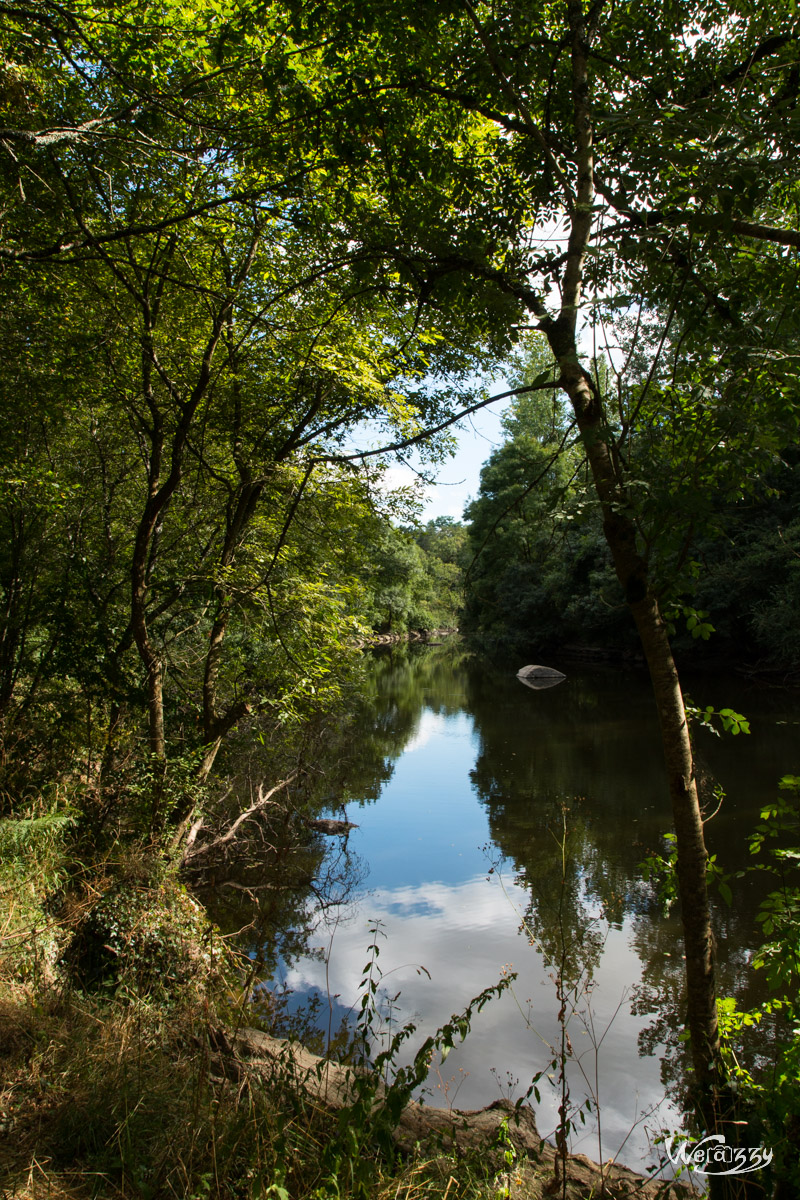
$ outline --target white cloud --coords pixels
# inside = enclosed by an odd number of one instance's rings
[[[387,493],[400,488],[413,488],[423,494],[430,490],[410,467],[402,464],[394,464],[385,469],[380,480],[380,489]]]
[[[446,734],[448,723],[453,719],[445,715],[436,713],[429,709],[423,709],[415,731],[404,747],[403,753],[413,752],[422,748],[434,737]]]

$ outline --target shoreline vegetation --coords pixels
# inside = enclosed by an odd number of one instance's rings
[[[171,904],[168,885],[146,899],[140,880],[139,927],[120,952],[140,961],[106,998],[59,986],[10,986],[6,978],[0,996],[0,1188],[8,1200],[86,1200],[90,1197],[276,1197],[364,1197],[539,1200],[554,1194],[572,1200],[685,1200],[696,1191],[678,1182],[641,1175],[626,1167],[561,1152],[539,1135],[531,1108],[502,1100],[474,1112],[433,1108],[398,1096],[371,1069],[323,1058],[305,1049],[301,1043],[238,1024],[253,1013],[221,998],[220,984],[233,985],[225,950],[216,957],[199,922],[167,951],[161,942],[157,981],[143,977],[145,951],[142,938],[144,914]],[[188,913],[197,906],[180,893]]]
[[[412,644],[431,645],[440,644],[446,640],[459,634],[459,629],[449,626],[435,629],[413,629],[397,632],[374,632],[368,637],[358,640],[353,644],[360,649],[368,649],[407,642]]]
[[[407,1078],[385,1089],[395,1070],[388,1059],[380,1076],[363,1070],[370,1020],[377,1002],[371,975],[362,980],[365,1026],[341,1031],[326,1065],[312,1019],[288,1015],[285,998],[263,991],[276,951],[274,923],[283,923],[286,937],[303,914],[284,905],[313,881],[323,859],[316,833],[330,785],[310,772],[307,764],[270,788],[257,788],[249,808],[228,798],[229,788],[202,803],[203,816],[180,838],[115,836],[89,857],[85,840],[93,835],[87,782],[65,785],[18,816],[0,821],[0,890],[5,914],[0,941],[0,1185],[8,1198],[154,1197],[299,1200],[338,1197],[384,1200],[475,1200],[506,1196],[529,1200],[556,1194],[575,1200],[687,1196],[685,1188],[568,1153],[566,1139],[541,1146],[531,1109],[497,1104],[475,1113],[454,1113],[412,1103]],[[209,917],[224,896],[242,899],[217,926]],[[344,722],[340,740],[361,727],[358,706]],[[469,654],[455,636],[436,654]],[[370,1085],[350,1098],[348,1081],[368,1078]],[[469,1025],[454,1020],[449,1037],[463,1037]],[[329,821],[322,832],[340,832],[348,823]],[[419,653],[414,637],[398,652]]]

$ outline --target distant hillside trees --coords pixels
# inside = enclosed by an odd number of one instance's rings
[[[388,523],[376,529],[375,538],[363,567],[363,578],[369,597],[365,609],[365,617],[377,632],[393,632],[454,628],[458,625],[463,599],[463,577],[467,546],[466,528],[447,517],[439,517],[422,526],[395,527]]]

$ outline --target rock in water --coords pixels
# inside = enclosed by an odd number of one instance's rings
[[[561,672],[552,668],[540,665],[529,665],[520,669],[517,673],[518,677],[531,678],[529,677],[558,679],[563,679],[567,677]]]
[[[563,681],[566,677],[562,672],[542,665],[529,665],[520,669],[517,673],[517,678],[525,685],[538,690],[553,686]]]

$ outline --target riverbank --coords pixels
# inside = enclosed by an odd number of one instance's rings
[[[186,889],[177,866],[157,846],[141,847],[70,878],[70,844],[51,844],[14,865],[7,857],[0,868],[0,900],[7,915],[0,936],[0,1188],[5,1200],[208,1200],[489,1200],[494,1197],[537,1200],[552,1190],[560,1159],[538,1132],[532,1111],[502,1102],[473,1113],[431,1109],[413,1101],[402,1067],[381,1078],[344,1062],[325,1061],[296,1042],[271,1035],[285,1016],[274,994],[260,990],[250,955],[211,925],[201,904]],[[590,1200],[605,1181],[607,1197],[655,1199],[654,1186],[625,1168],[602,1169],[580,1155],[566,1161],[568,1200]],[[352,1059],[359,1045],[355,1031],[337,1049]],[[368,984],[364,993],[368,1011],[374,997]]]
[[[554,1191],[570,1200],[587,1200],[604,1194],[610,1200],[686,1200],[688,1189],[647,1179],[622,1166],[597,1164],[580,1154],[561,1161],[554,1147],[540,1137],[531,1110],[500,1101],[479,1112],[430,1109],[413,1101],[394,1112],[391,1088],[346,1065],[322,1060],[300,1046],[236,1024],[242,1013],[231,1010],[224,1025],[218,996],[214,1012],[196,991],[165,1005],[162,997],[122,994],[104,1000],[63,989],[34,992],[5,984],[1,1001],[0,1184],[5,1198],[57,1200],[191,1198],[302,1200],[346,1197],[361,1200],[490,1200],[540,1200]]]
[[[680,1183],[647,1177],[612,1162],[600,1165],[584,1155],[562,1154],[539,1133],[532,1108],[501,1099],[479,1110],[437,1109],[409,1099],[390,1120],[392,1140],[407,1158],[419,1153],[448,1155],[460,1163],[477,1156],[491,1173],[494,1192],[527,1200],[536,1200],[556,1190],[567,1200],[604,1196],[611,1200],[637,1196],[642,1200],[685,1200],[696,1192]],[[286,1073],[313,1101],[348,1117],[367,1097],[377,1126],[391,1105],[392,1088],[380,1080],[365,1078],[365,1073],[310,1053],[300,1044],[273,1038],[257,1030],[242,1029],[222,1045],[217,1042],[221,1072],[242,1081],[250,1071],[271,1082]]]
[[[453,627],[443,627],[432,629],[415,629],[397,632],[375,632],[367,638],[359,640],[354,644],[359,648],[371,648],[406,643],[421,645],[436,645],[458,634],[458,629]]]

